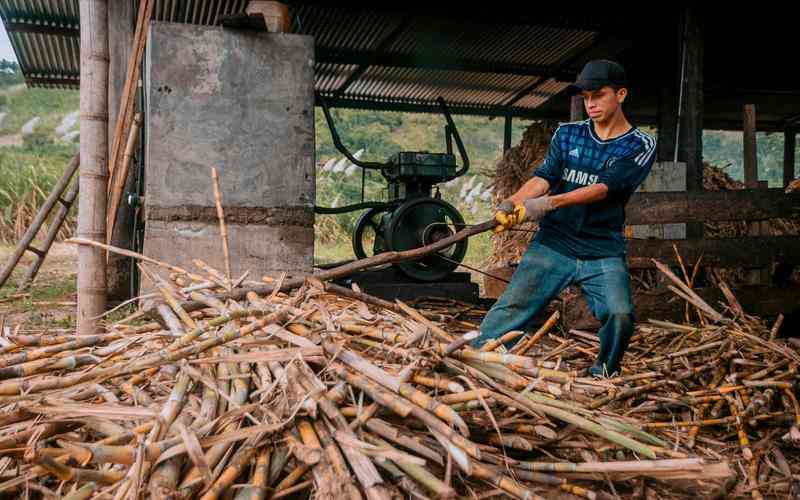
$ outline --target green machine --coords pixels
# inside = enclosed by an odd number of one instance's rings
[[[354,157],[343,144],[337,132],[325,99],[319,99],[336,148],[351,162],[364,170],[378,170],[386,181],[388,196],[386,201],[365,202],[338,208],[315,207],[316,213],[327,214],[365,210],[358,220],[352,236],[354,256],[359,259],[387,251],[403,251],[418,248],[451,236],[464,224],[464,219],[455,207],[441,199],[438,185],[465,175],[469,168],[469,159],[445,101],[440,96],[438,103],[445,118],[446,153],[416,152],[397,152],[385,162],[362,161]],[[434,282],[442,279],[455,270],[462,261],[467,251],[467,241],[463,240],[437,253],[418,260],[399,263],[395,266],[406,276],[422,282]],[[460,167],[453,152],[453,140],[462,162]],[[362,174],[362,194],[365,176]]]

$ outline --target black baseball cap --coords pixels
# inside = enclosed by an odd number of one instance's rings
[[[592,60],[586,64],[578,76],[575,82],[567,87],[567,95],[574,95],[584,91],[590,91],[598,89],[608,85],[625,86],[627,82],[626,72],[620,64],[609,60]]]

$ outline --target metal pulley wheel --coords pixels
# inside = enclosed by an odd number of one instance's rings
[[[425,197],[408,200],[393,211],[385,224],[384,235],[384,242],[388,251],[407,251],[431,244],[453,235],[458,228],[464,225],[463,218],[456,208],[443,200]],[[429,255],[417,260],[394,264],[409,277],[422,281],[434,281],[441,280],[458,267],[466,253],[468,244],[466,239],[451,245],[435,254]]]
[[[385,251],[387,250],[384,240],[383,216],[389,211],[390,207],[384,208],[370,208],[359,217],[354,231],[352,237],[352,243],[354,254],[357,259],[363,259]]]

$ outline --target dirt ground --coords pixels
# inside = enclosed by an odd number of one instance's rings
[[[77,246],[60,243],[54,245],[49,252],[44,264],[33,284],[26,290],[19,291],[17,287],[18,282],[35,260],[35,255],[29,252],[25,254],[7,283],[0,289],[0,328],[4,334],[19,328],[19,332],[40,332],[45,329],[55,331],[73,329],[75,324],[77,261]],[[0,246],[0,262],[5,263],[13,251],[13,247]]]

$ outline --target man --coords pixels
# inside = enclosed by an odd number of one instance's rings
[[[619,370],[621,360],[633,331],[634,317],[630,294],[630,280],[625,259],[625,242],[622,232],[625,219],[624,208],[630,196],[648,175],[654,161],[655,139],[632,126],[623,114],[622,105],[628,94],[625,71],[617,62],[596,59],[586,64],[575,82],[568,89],[569,95],[582,94],[589,120],[563,124],[556,130],[543,163],[517,192],[499,205],[496,213],[497,231],[504,231],[521,222],[539,221],[539,231],[524,255],[506,290],[486,316],[480,327],[481,334],[472,344],[477,347],[510,331],[522,328],[570,283],[578,283],[593,314],[601,323],[599,353],[589,372],[596,376],[607,376]]]

